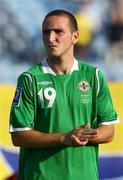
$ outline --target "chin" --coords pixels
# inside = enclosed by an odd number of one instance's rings
[[[53,55],[53,53],[49,53],[48,56],[51,58],[59,58],[61,56],[59,55],[54,53]]]

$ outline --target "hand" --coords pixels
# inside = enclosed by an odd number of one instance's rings
[[[74,130],[73,129],[73,133],[71,137],[72,138],[72,142],[73,146],[79,146],[86,145],[91,137],[92,138],[93,138],[97,136],[97,130],[89,128],[88,129],[88,124],[86,124],[84,125],[79,127]]]
[[[76,128],[70,132],[65,134],[63,141],[64,144],[74,146],[79,146],[86,145],[88,142],[89,138],[93,138],[97,136],[97,130],[89,128],[88,129],[88,125],[86,124],[82,126],[81,126],[77,128]]]

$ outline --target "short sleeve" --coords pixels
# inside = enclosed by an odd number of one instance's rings
[[[23,73],[18,79],[17,85],[14,98],[12,104],[10,115],[10,132],[21,131],[28,130],[33,128],[34,116],[34,108],[33,97],[33,93],[32,76],[30,74],[26,73]]]
[[[110,93],[108,86],[103,74],[99,69],[97,75],[98,86],[97,103],[97,117],[98,125],[101,124],[105,124],[105,125],[118,123],[118,117],[116,112],[113,107],[113,104]]]

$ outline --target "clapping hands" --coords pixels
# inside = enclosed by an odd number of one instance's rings
[[[86,125],[80,126],[77,128],[76,128],[69,132],[65,134],[63,142],[64,144],[72,146],[82,146],[87,144],[89,140],[89,139],[97,137],[97,131],[96,129],[92,129],[88,127],[88,124],[84,124]]]

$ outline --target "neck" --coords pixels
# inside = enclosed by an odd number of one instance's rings
[[[68,57],[70,58],[65,59],[67,58],[63,59],[59,58],[49,58],[48,57],[47,62],[52,70],[57,74],[69,74],[72,68],[74,60],[74,57]]]

